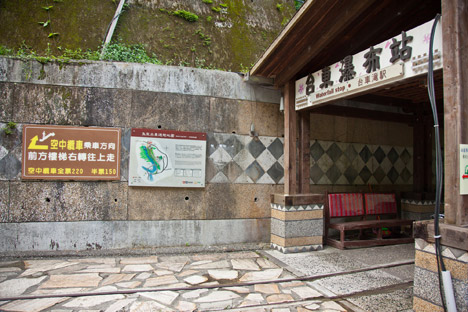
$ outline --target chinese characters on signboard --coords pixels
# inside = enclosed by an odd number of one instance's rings
[[[348,55],[338,62],[296,81],[296,111],[332,100],[345,97],[391,83],[395,81],[427,73],[427,56],[429,45],[429,35],[431,31],[432,21],[408,31],[403,31],[400,35],[380,44],[369,48],[355,55]],[[434,69],[441,68],[441,31],[439,26],[434,43],[436,53]]]
[[[121,130],[112,128],[82,127],[34,125],[25,125],[23,129],[22,164],[22,179],[57,180],[120,180],[120,146]]]
[[[129,174],[129,186],[136,186],[182,187],[205,187],[206,142],[206,133],[173,131],[167,130],[137,129],[132,129],[131,138]]]

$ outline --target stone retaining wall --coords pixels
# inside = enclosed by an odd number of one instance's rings
[[[0,128],[10,121],[17,123],[17,127],[10,136],[0,132],[0,232],[10,234],[1,236],[0,251],[51,249],[51,240],[55,249],[80,249],[98,245],[104,248],[150,247],[189,243],[196,244],[270,242],[270,194],[283,193],[283,114],[279,111],[280,92],[272,88],[249,84],[237,73],[158,65],[96,62],[61,64],[52,62],[44,64],[31,60],[0,58]],[[376,123],[374,133],[364,125],[375,127],[366,120],[336,118],[312,115],[312,128],[327,119],[329,128],[322,128],[320,132],[312,131],[312,158],[311,165],[313,192],[321,193],[328,189],[367,187],[367,183],[375,184],[374,190],[405,190],[412,185],[412,152],[407,135],[399,136],[402,141],[395,141],[395,131],[402,133],[409,129],[390,123]],[[21,154],[22,126],[28,124],[38,124],[113,127],[122,129],[121,154],[121,180],[116,182],[21,181]],[[203,132],[207,133],[206,187],[202,189],[128,187],[128,168],[131,128],[145,128]],[[73,231],[66,231],[67,226],[88,234],[75,244],[76,236]],[[213,231],[220,224],[231,231],[231,236]],[[146,232],[153,233],[160,238],[146,239]],[[255,129],[254,136],[250,132],[252,123]]]

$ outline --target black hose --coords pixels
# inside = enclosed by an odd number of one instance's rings
[[[439,222],[441,197],[443,181],[443,168],[440,141],[440,134],[438,116],[436,102],[434,82],[433,55],[433,43],[435,35],[435,30],[438,22],[439,22],[441,15],[437,14],[434,20],[431,33],[429,51],[428,73],[427,76],[428,93],[433,115],[434,122],[435,138],[436,160],[436,199],[434,217],[434,229],[435,247],[437,263],[439,287],[440,296],[444,311],[446,311],[446,305],[443,293],[443,287],[442,283],[441,272],[446,270],[441,251]]]

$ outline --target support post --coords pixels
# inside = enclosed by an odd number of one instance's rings
[[[300,133],[299,152],[299,194],[306,194],[310,193],[310,111],[304,111],[299,114],[300,121],[299,124]]]
[[[123,7],[125,3],[125,0],[120,0],[120,1],[115,13],[110,25],[109,29],[106,35],[105,41],[103,45],[100,58],[101,59],[103,58],[107,47],[111,40],[113,36],[116,25],[117,25],[118,19],[122,11]]]
[[[284,97],[284,118],[285,120],[284,125],[285,129],[284,134],[284,186],[284,193],[287,195],[297,194],[297,167],[296,163],[297,155],[297,114],[295,110],[295,81],[290,81],[285,84],[283,91]]]
[[[468,196],[460,195],[459,145],[468,143],[468,70],[468,20],[468,12],[466,0],[442,0],[442,8],[443,18],[441,22],[443,38],[443,74],[444,96],[445,167],[445,224],[468,225]]]

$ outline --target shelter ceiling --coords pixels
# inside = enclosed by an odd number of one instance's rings
[[[275,79],[275,86],[280,87],[290,80],[296,80],[344,58],[345,56],[354,54],[366,49],[372,45],[380,43],[401,33],[401,31],[411,29],[432,19],[441,11],[441,5],[440,0],[364,0],[354,1],[332,0],[308,0],[258,62],[253,67],[250,74]]]

